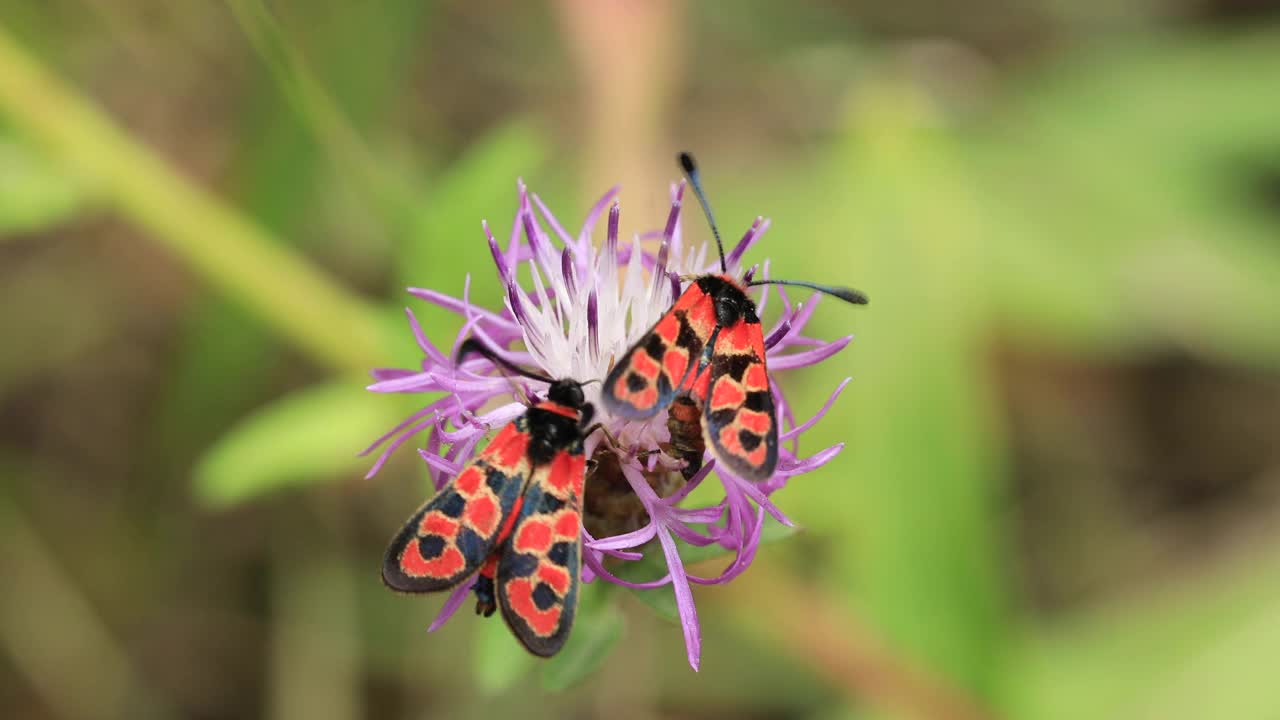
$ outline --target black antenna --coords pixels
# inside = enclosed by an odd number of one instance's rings
[[[809,288],[838,298],[852,304],[863,305],[869,304],[869,299],[866,294],[854,289],[850,288],[822,285],[805,281],[788,280],[763,279],[749,282],[747,286],[756,286],[769,284],[799,286]]]
[[[517,375],[545,382],[550,384],[555,382],[551,379],[520,367],[500,356],[491,348],[482,343],[477,339],[473,337],[464,341],[457,351],[457,362],[461,363],[464,357],[471,353],[478,353],[497,365]]]
[[[689,180],[691,186],[703,209],[717,243],[722,272],[728,273],[721,237],[711,209],[701,186],[699,172],[692,154],[688,152],[679,152],[678,161]]]

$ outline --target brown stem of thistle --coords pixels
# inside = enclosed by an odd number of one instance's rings
[[[899,716],[929,720],[993,720],[996,716],[972,697],[892,652],[871,630],[863,626],[817,588],[791,577],[784,577],[784,572],[762,563],[735,581],[731,586],[736,598],[730,602],[740,620],[751,624],[753,629],[767,633],[776,645],[807,665],[816,674],[841,691],[853,702],[870,704]]]

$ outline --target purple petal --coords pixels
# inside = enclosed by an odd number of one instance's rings
[[[638,547],[649,541],[654,537],[656,530],[656,522],[652,522],[634,531],[615,536],[612,536],[593,540],[586,544],[593,549],[604,551],[612,549],[622,549]]]
[[[787,427],[795,427],[796,423],[792,408],[781,388],[771,375],[769,382],[775,405],[775,410],[778,417],[785,421]]]
[[[497,269],[500,281],[504,284],[508,283],[510,278],[510,268],[507,263],[507,260],[500,249],[496,240],[489,228],[487,221],[482,221],[482,228],[487,238],[493,260]]]
[[[428,415],[433,415],[443,405],[455,402],[454,398],[446,397],[429,404],[411,415],[378,438],[366,448],[356,455],[361,457],[370,453],[388,439],[415,422]]]
[[[821,293],[814,292],[812,296],[805,302],[801,304],[797,313],[792,320],[797,332],[801,332],[805,327],[813,315],[822,297]]]
[[[766,495],[757,484],[747,481],[741,481],[740,489],[761,508],[779,522],[788,527],[795,527],[794,522],[789,519]]]
[[[418,452],[422,458],[432,469],[437,470],[450,477],[454,477],[461,472],[462,467],[454,463],[424,449],[419,449]]]
[[[700,547],[708,545],[716,542],[716,538],[700,534],[684,523],[680,522],[672,522],[666,526],[675,536],[692,545]]]
[[[700,630],[697,613],[687,575],[673,538],[664,529],[660,529],[658,535],[671,575],[671,582],[685,638],[689,663],[695,671],[699,670],[701,647]]]
[[[709,507],[689,509],[681,508],[672,508],[669,515],[685,523],[693,523],[708,524],[718,522],[724,514],[724,503]]]
[[[369,371],[371,376],[375,381],[381,381],[401,378],[416,374],[416,371],[398,368],[375,368]]]
[[[852,336],[845,336],[822,347],[807,351],[792,354],[782,355],[768,359],[768,363],[771,370],[791,369],[813,365],[823,361],[844,349],[852,339]]]
[[[524,311],[519,292],[518,285],[510,281],[507,285],[508,306],[516,320],[522,325],[528,326],[528,319]]]
[[[747,569],[753,561],[759,545],[761,530],[763,526],[763,511],[757,510],[751,532],[747,534],[743,541],[736,550],[734,560],[717,576],[713,578],[707,578],[691,574],[688,577],[691,582],[703,585],[717,585],[726,583],[735,578]]]
[[[617,265],[618,255],[618,240],[620,213],[620,205],[616,200],[610,208],[607,224],[607,232],[606,241],[607,255],[614,259],[614,264]]]
[[[597,550],[613,557],[630,561],[634,561],[642,559],[643,553],[609,549],[603,549],[594,545],[598,542],[585,528],[582,531],[584,543],[587,547]]]
[[[531,196],[533,202],[537,207],[543,218],[552,229],[560,238],[563,244],[566,248],[574,246],[574,240],[556,218],[548,209],[541,199],[536,193],[532,193]]]
[[[473,588],[476,580],[472,578],[455,587],[436,618],[428,628],[428,632],[434,632],[445,624],[465,601]]]
[[[761,287],[761,293],[759,301],[757,303],[757,316],[763,316],[767,307],[771,289],[775,287],[767,284],[759,287]],[[767,258],[762,265],[762,278],[768,279],[769,275],[770,262]],[[751,280],[745,280],[747,283]]]
[[[591,245],[591,235],[600,216],[618,194],[621,186],[615,185],[606,192],[592,207],[588,213],[579,234],[579,250],[585,252]]]
[[[672,203],[662,237],[662,241],[660,245],[656,260],[655,269],[655,274],[665,274],[669,255],[671,242],[680,214],[685,183],[681,180]],[[655,284],[655,289],[659,286]]]
[[[599,558],[593,553],[584,553],[584,563],[591,568],[595,574],[613,584],[633,589],[655,589],[671,583],[671,575],[669,574],[655,580],[635,582],[622,579],[614,575],[605,568]]]
[[[565,247],[562,252],[561,257],[561,271],[564,282],[569,294],[573,295],[576,294],[576,270],[573,253],[570,247]]]
[[[593,287],[588,297],[587,312],[588,334],[590,343],[590,347],[593,352],[594,356],[598,356],[600,352],[598,310],[598,304],[596,291]]]
[[[632,463],[636,462],[632,460],[621,464],[621,470],[644,507],[652,519],[660,508],[660,500],[642,474],[642,468]]]
[[[764,345],[766,351],[772,348],[776,345],[791,332],[792,326],[790,319],[784,318],[765,340]]]
[[[746,252],[768,229],[770,221],[758,216],[738,244],[730,251],[726,258],[727,266],[732,270]]]
[[[386,393],[421,392],[439,390],[435,385],[436,378],[431,370],[404,376],[376,382],[366,386],[366,390],[373,392]]]
[[[697,471],[693,477],[688,480],[684,486],[671,495],[661,501],[666,505],[674,506],[683,501],[695,488],[699,486],[702,482],[716,466],[716,462],[714,458],[707,462]]]
[[[847,385],[851,382],[852,378],[847,378],[840,383],[817,413],[804,423],[782,434],[779,439],[784,441],[797,436],[813,427],[831,408],[834,402],[839,396]]]
[[[441,365],[447,365],[449,364],[447,359],[426,336],[421,326],[412,310],[406,307],[405,312],[416,342],[425,355]]]
[[[826,464],[843,450],[845,443],[841,442],[827,448],[807,458],[797,461],[785,469],[786,474],[791,476],[808,473]]]
[[[394,439],[386,446],[376,459],[373,465],[365,475],[365,479],[370,479],[376,475],[395,451],[415,434],[429,426],[435,421],[436,417],[434,413],[432,415],[406,428],[402,434]]]
[[[468,305],[462,301],[458,299],[433,290],[428,289],[409,287],[407,292],[425,301],[463,316],[467,315],[468,311],[475,313],[485,320],[500,325],[506,326],[513,325],[511,321],[486,309]]]

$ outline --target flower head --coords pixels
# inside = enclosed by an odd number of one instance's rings
[[[485,223],[483,227],[504,292],[501,309],[488,309],[471,301],[469,275],[460,300],[429,289],[410,288],[410,295],[458,314],[462,322],[449,353],[430,343],[411,310],[406,309],[409,325],[424,355],[418,369],[374,369],[371,391],[394,393],[444,393],[371,444],[366,453],[382,448],[368,475],[375,475],[395,449],[425,431],[425,445],[419,451],[438,489],[470,462],[484,436],[525,412],[525,399],[545,395],[547,384],[526,378],[510,378],[486,358],[474,356],[455,363],[458,345],[475,336],[510,359],[557,379],[596,380],[669,309],[682,290],[682,278],[720,269],[718,257],[704,245],[686,246],[680,226],[685,183],[671,187],[672,204],[661,229],[620,240],[620,209],[614,187],[593,206],[577,235],[571,235],[539,199],[519,183],[519,206],[505,250]],[[596,406],[597,418],[617,446],[595,432],[585,439],[585,453],[596,461],[585,482],[583,580],[609,582],[636,589],[672,586],[684,631],[690,665],[698,669],[701,637],[690,585],[724,584],[746,570],[756,554],[766,513],[785,525],[793,524],[769,498],[793,477],[822,467],[844,448],[840,443],[806,457],[799,456],[798,437],[823,417],[849,380],[842,381],[816,416],[798,424],[780,388],[769,378],[781,428],[778,469],[766,482],[748,482],[716,467],[713,459],[686,482],[678,470],[682,463],[661,451],[669,439],[665,411],[643,423],[611,417],[599,400],[600,382],[583,385],[586,400]],[[764,338],[770,373],[815,364],[836,354],[850,342],[850,336],[828,342],[803,335],[820,297],[794,304],[782,287],[762,286],[758,303],[762,311],[775,291],[783,311]],[[686,572],[676,539],[693,546],[720,545],[735,556],[719,575],[707,578]],[[638,560],[646,553],[661,553],[669,572],[645,582],[634,582],[618,577],[616,564]],[[759,217],[725,257],[729,273],[739,272],[742,255],[768,230],[769,221]],[[688,508],[686,498],[714,473],[724,494],[718,503]],[[452,593],[431,629],[441,626],[465,600],[471,585],[466,582]],[[598,224],[607,215],[603,244],[594,241]],[[522,268],[529,272],[525,284],[518,278]]]

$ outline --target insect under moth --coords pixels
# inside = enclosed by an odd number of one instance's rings
[[[479,573],[475,588],[478,614],[489,616],[498,608],[516,638],[533,654],[547,658],[560,650],[569,636],[576,611],[581,571],[581,511],[585,466],[583,448],[584,428],[593,416],[593,407],[584,401],[580,381],[552,380],[516,366],[472,338],[459,347],[458,360],[474,351],[511,372],[551,384],[546,399],[536,402],[499,432],[482,452],[417,512],[393,538],[383,559],[382,574],[385,584],[397,591],[417,593],[447,590]]]
[[[646,419],[673,404],[682,447],[673,440],[673,448],[686,463],[683,471],[687,479],[701,466],[702,452],[686,439],[694,432],[686,399],[701,410],[701,434],[718,462],[742,478],[758,481],[771,477],[777,465],[777,423],[767,374],[763,332],[754,301],[746,294],[749,287],[768,284],[803,286],[854,304],[867,305],[868,296],[856,290],[801,281],[765,279],[749,281],[728,275],[723,245],[711,208],[702,189],[697,166],[691,154],[683,152],[677,157],[704,211],[718,246],[721,273],[695,276],[669,311],[615,364],[604,382],[602,402],[613,415],[636,420]]]

